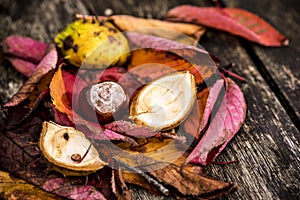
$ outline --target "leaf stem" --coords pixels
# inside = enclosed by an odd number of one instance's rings
[[[152,184],[161,192],[165,195],[169,195],[169,190],[164,186],[156,180],[148,175],[144,172],[141,170],[127,164],[121,160],[120,160],[115,157],[112,158],[121,165],[125,167],[129,170],[135,173],[136,173],[147,180],[148,182],[148,183]]]

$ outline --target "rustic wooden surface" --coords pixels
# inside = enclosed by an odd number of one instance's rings
[[[244,8],[263,17],[290,39],[290,46],[279,48],[266,48],[235,37],[225,33],[209,29],[200,42],[203,47],[219,57],[224,65],[234,62],[237,66],[233,70],[247,79],[248,83],[238,83],[244,92],[248,106],[248,111],[246,120],[240,131],[224,151],[217,159],[217,161],[227,161],[236,160],[237,163],[223,166],[215,165],[209,166],[205,170],[210,176],[227,181],[236,181],[239,185],[239,190],[225,199],[297,199],[300,195],[300,154],[299,147],[300,137],[299,132],[300,124],[299,120],[300,114],[300,42],[299,3],[295,0],[282,1],[278,0],[246,0],[242,1],[234,0],[224,0],[223,3],[227,6]],[[114,14],[128,14],[150,18],[162,18],[169,8],[182,4],[183,2],[174,0],[166,1],[157,0],[147,1],[129,0],[103,1],[92,1],[92,7],[85,1],[72,1],[60,0],[46,1],[0,0],[0,40],[11,34],[18,34],[35,38],[49,43],[58,31],[62,30],[64,26],[72,21],[75,13],[90,14],[96,13],[102,16],[107,8],[111,8]],[[16,92],[22,83],[22,76],[9,66],[8,62],[1,58],[0,69],[0,104],[5,103],[12,94]],[[152,199],[155,198],[141,189],[132,187],[134,191],[133,199]],[[201,1],[192,0],[184,2],[185,4],[200,5],[210,5],[210,1]]]

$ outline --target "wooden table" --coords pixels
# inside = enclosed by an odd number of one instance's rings
[[[300,195],[300,154],[299,147],[300,137],[299,133],[300,123],[300,36],[299,32],[300,28],[299,2],[292,0],[281,1],[277,0],[226,0],[222,2],[227,6],[246,9],[257,14],[267,20],[281,32],[289,38],[291,46],[276,48],[266,48],[225,33],[209,29],[200,42],[203,47],[219,57],[224,65],[231,63],[237,64],[233,71],[246,78],[248,83],[238,83],[245,95],[248,106],[248,111],[246,120],[240,131],[224,151],[217,159],[217,161],[229,161],[236,160],[236,163],[222,166],[214,165],[205,168],[206,173],[215,178],[227,181],[236,181],[239,186],[238,191],[230,195],[227,199],[297,199]],[[92,2],[90,7],[86,1],[75,1],[55,0],[51,1],[17,0],[1,0],[0,5],[0,40],[11,34],[18,34],[31,37],[46,42],[50,42],[58,32],[74,19],[75,13],[90,14],[96,13],[102,16],[106,9],[110,8],[114,14],[128,14],[136,16],[151,18],[162,18],[168,9],[181,4],[204,5],[212,5],[207,1],[178,1],[172,0],[166,1],[158,0],[144,1],[132,0],[100,1]],[[22,83],[21,75],[12,68],[8,67],[8,63],[1,58],[0,71],[0,90],[1,104],[7,101],[10,96],[16,92]],[[134,199],[153,199],[153,197],[141,189],[132,188],[135,190]]]

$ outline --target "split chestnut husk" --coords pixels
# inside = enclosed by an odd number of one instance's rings
[[[108,163],[106,163],[100,159],[98,152],[88,139],[87,139],[83,133],[79,131],[72,127],[62,126],[57,124],[53,122],[44,121],[39,142],[39,146],[45,158],[50,162],[57,166],[71,170],[78,171],[91,172],[96,171],[104,167]]]
[[[81,19],[75,21],[67,26],[65,30],[64,30],[57,35],[54,40],[57,46],[60,50],[66,60],[73,65],[77,67],[90,68],[105,68],[109,66],[122,65],[126,62],[130,55],[129,46],[128,42],[125,36],[112,24],[106,21],[101,21],[94,23],[97,21],[86,19]]]
[[[187,116],[190,112],[194,104],[196,97],[196,90],[195,79],[193,75],[187,71],[185,72],[177,72],[166,75],[155,80],[144,87],[140,90],[134,98],[130,106],[130,118],[136,123],[140,125],[145,125],[155,129],[163,131],[165,130],[169,130],[178,126]]]

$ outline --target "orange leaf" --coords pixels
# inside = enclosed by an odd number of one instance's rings
[[[63,113],[67,114],[69,118],[71,117],[73,112],[72,111],[71,104],[68,99],[67,92],[64,80],[62,75],[62,71],[61,66],[60,66],[57,71],[54,75],[50,84],[50,94],[52,98],[53,102],[53,103],[58,110]]]
[[[213,75],[216,71],[216,67],[206,66],[198,66],[191,63],[184,59],[178,52],[174,53],[170,51],[159,50],[149,49],[139,49],[132,51],[132,56],[130,65],[128,67],[128,71],[139,76],[141,78],[154,80],[155,79],[166,74],[177,71],[190,71],[195,77],[196,85],[202,82],[206,79]]]

